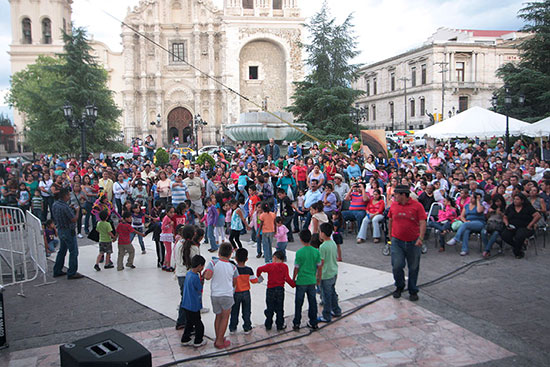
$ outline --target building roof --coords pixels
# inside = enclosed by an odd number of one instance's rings
[[[474,37],[500,37],[504,35],[516,32],[517,31],[509,30],[475,30],[463,29],[459,29],[459,31],[470,32],[472,33]]]

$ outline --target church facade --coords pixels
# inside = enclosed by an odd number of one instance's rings
[[[257,106],[238,96],[240,94],[257,104],[267,103],[270,110],[277,111],[291,104],[294,81],[302,80],[304,73],[300,44],[302,40],[304,19],[300,15],[298,0],[224,0],[223,8],[219,9],[209,0],[141,0],[134,8],[130,9],[124,21],[132,28],[122,26],[122,53],[115,53],[99,42],[94,42],[94,54],[110,73],[109,87],[115,92],[115,101],[123,111],[120,123],[124,139],[127,143],[133,138],[151,135],[166,145],[176,136],[183,142],[191,138],[193,121],[198,115],[207,123],[198,134],[199,145],[219,143],[224,135],[224,127],[238,122],[240,113],[258,111]],[[20,70],[42,53],[56,53],[62,47],[58,22],[69,24],[72,0],[11,0],[13,41],[10,50],[13,73]],[[33,26],[46,17],[52,18],[52,31],[51,49],[44,50],[43,37],[37,27],[31,31],[38,35],[28,42],[24,36],[26,18]],[[16,122],[20,130],[24,117],[17,115]],[[144,35],[155,43],[138,35],[134,30]]]

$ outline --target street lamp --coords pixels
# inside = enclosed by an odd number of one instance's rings
[[[198,154],[198,130],[204,128],[202,127],[207,125],[207,122],[203,120],[200,114],[198,114],[194,116],[193,125],[195,140],[195,149]]]
[[[392,100],[390,103],[389,101],[390,109],[391,123],[391,131],[393,134],[394,130],[394,103]]]
[[[367,109],[365,107],[361,107],[357,104],[356,103],[355,108],[353,106],[350,110],[349,114],[351,119],[355,122],[356,126],[356,135],[359,136],[360,134],[359,127],[359,123],[365,119],[367,113]]]
[[[495,95],[493,95],[491,100],[491,104],[493,108],[493,111],[496,112],[497,110],[498,101],[498,97]]]
[[[97,119],[98,115],[98,108],[93,104],[88,104],[85,109],[82,113],[81,118],[73,117],[73,107],[67,101],[63,108],[64,115],[69,125],[73,129],[79,129],[81,138],[81,160],[83,165],[87,158],[86,145],[86,130],[93,127]]]
[[[511,150],[510,143],[509,124],[509,120],[510,108],[512,104],[513,100],[512,96],[510,92],[510,88],[507,84],[504,86],[505,90],[505,100],[504,98],[506,109],[505,107],[506,117],[506,150],[507,154],[510,154]],[[525,97],[522,93],[518,97],[518,101],[522,106],[525,101]]]

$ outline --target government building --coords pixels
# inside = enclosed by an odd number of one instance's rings
[[[188,141],[192,134],[192,121],[198,114],[207,124],[198,134],[199,145],[220,143],[226,125],[238,123],[240,113],[260,111],[258,107],[220,85],[218,81],[257,104],[268,103],[270,111],[278,111],[291,104],[293,82],[303,80],[304,72],[300,45],[305,19],[301,17],[297,0],[224,0],[223,9],[219,9],[209,0],[139,0],[134,8],[129,9],[124,21],[138,31],[170,51],[163,50],[123,25],[121,29],[122,53],[112,52],[104,43],[93,41],[94,54],[109,73],[109,88],[114,91],[115,102],[123,112],[120,122],[121,136],[127,144],[134,137],[143,138],[149,134],[166,145],[177,135],[181,141]],[[53,55],[62,51],[63,47],[61,30],[70,28],[72,0],[9,0],[11,5],[12,42],[10,48],[12,74],[23,69],[40,55]],[[18,132],[23,129],[24,116],[15,111],[14,118]]]
[[[390,131],[422,129],[432,124],[430,114],[436,121],[448,118],[473,106],[490,108],[493,91],[502,86],[502,82],[496,75],[497,69],[506,63],[519,61],[518,45],[527,34],[513,31],[467,30],[440,28],[420,47],[390,58],[365,66],[360,71],[362,76],[352,85],[356,89],[362,90],[366,93],[356,101],[356,106],[363,111],[361,125],[367,129],[381,129]]]

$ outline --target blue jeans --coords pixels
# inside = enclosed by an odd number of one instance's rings
[[[244,196],[245,201],[245,203],[249,196],[247,192],[246,191],[246,187],[240,186],[238,186],[237,192],[235,198],[235,200],[238,200],[240,196]]]
[[[408,242],[402,241],[392,236],[391,249],[391,255],[392,271],[396,288],[402,291],[405,287],[405,278],[404,269],[406,264],[408,267],[408,290],[410,294],[414,294],[418,293],[417,281],[418,277],[421,252],[421,247],[415,246],[416,240]]]
[[[140,245],[141,250],[144,251],[145,251],[145,247],[144,243],[143,236],[140,236],[135,233],[131,233],[130,238],[130,243],[132,243],[133,239],[137,236],[138,236],[138,240]]]
[[[332,278],[321,280],[320,288],[323,301],[324,302],[323,307],[322,315],[325,320],[331,321],[332,314],[341,315],[342,311],[338,304],[338,296],[335,289],[335,284],[337,279],[337,275]]]
[[[210,245],[210,249],[215,250],[217,250],[219,246],[217,246],[214,233],[215,228],[214,225],[208,225],[207,228],[207,236],[208,242]]]
[[[342,213],[344,221],[356,221],[358,226],[362,223],[364,218],[366,215],[366,211],[362,210],[346,210],[342,212]]]
[[[69,267],[67,272],[67,276],[70,277],[76,274],[78,269],[78,248],[75,230],[67,229],[58,229],[58,233],[60,242],[60,247],[58,252],[53,270],[53,276],[60,275],[62,271],[64,266],[65,258],[67,251],[69,251]]]
[[[284,259],[286,259],[286,250],[288,243],[289,242],[277,242],[276,246],[276,250],[282,252],[284,256]]]
[[[59,240],[58,239],[54,239],[48,243],[48,248],[50,252],[54,252],[55,251],[55,247],[59,244]]]
[[[454,238],[458,241],[462,243],[461,251],[466,252],[469,250],[468,243],[471,232],[475,232],[480,233],[486,223],[479,221],[472,221],[470,222],[466,222],[461,225]]]
[[[282,329],[284,325],[284,297],[285,299],[284,287],[273,287],[271,288],[267,288],[266,295],[266,309],[264,310],[264,314],[266,317],[264,324],[267,328],[271,328],[273,323],[273,316],[276,315],[276,320],[275,322],[278,329]]]
[[[256,243],[257,255],[262,255],[262,234],[257,232],[256,235]]]
[[[489,252],[491,251],[492,246],[496,241],[500,235],[500,232],[496,231],[493,231],[490,235],[484,227],[481,232],[481,236],[482,242],[484,246],[484,251]]]
[[[264,256],[265,263],[271,263],[272,261],[272,245],[274,233],[272,232],[268,232],[270,233],[263,233],[262,236],[262,245]]]
[[[439,240],[440,242],[440,247],[443,248],[445,247],[445,238],[446,237],[441,234],[444,230],[450,230],[451,228],[451,223],[452,222],[448,221],[444,223],[432,221],[429,221],[427,226],[429,227],[427,228],[433,228],[439,231],[440,233]]]
[[[315,284],[308,285],[296,285],[295,300],[295,315],[293,321],[293,325],[300,327],[301,322],[302,312],[302,308],[304,301],[305,296],[307,293],[308,305],[309,307],[308,312],[309,322],[311,326],[317,325],[317,310],[316,291]]]
[[[368,225],[372,222],[373,238],[381,238],[380,225],[383,220],[384,220],[384,216],[380,214],[374,215],[367,214],[362,221],[357,237],[357,239],[366,240],[367,236]]]
[[[251,318],[250,320],[251,312],[251,300],[250,291],[245,291],[241,292],[234,292],[234,303],[231,310],[231,314],[229,326],[229,331],[236,331],[239,319],[239,315],[241,306],[242,305],[243,329],[245,331],[252,329]]]

